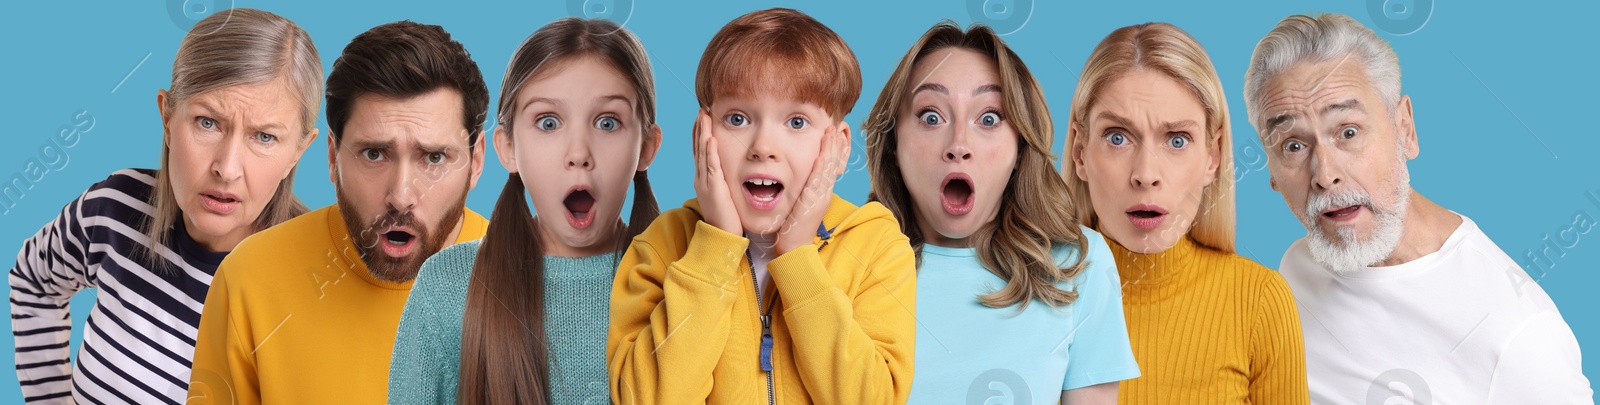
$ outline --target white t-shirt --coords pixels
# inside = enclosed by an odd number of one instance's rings
[[[1464,215],[1463,221],[1438,251],[1397,266],[1367,268],[1341,275],[1312,260],[1304,239],[1294,242],[1279,265],[1296,298],[1305,339],[1307,373],[1312,403],[1363,404],[1593,404],[1591,385],[1582,373],[1580,350],[1573,333],[1543,289]]]
[[[771,282],[771,276],[766,266],[777,257],[775,244],[777,239],[776,235],[748,234],[749,243],[748,252],[752,268],[757,277],[757,295],[766,295],[767,287]]]

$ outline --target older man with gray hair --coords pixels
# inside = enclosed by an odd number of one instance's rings
[[[1410,97],[1401,94],[1399,61],[1394,51],[1372,31],[1346,15],[1328,14],[1315,17],[1296,15],[1283,19],[1256,47],[1246,75],[1245,96],[1249,118],[1266,146],[1272,185],[1309,233],[1286,251],[1279,268],[1294,292],[1304,327],[1309,389],[1313,403],[1385,404],[1397,398],[1415,404],[1439,403],[1593,404],[1592,390],[1582,371],[1578,342],[1547,294],[1469,219],[1428,200],[1411,188],[1407,162],[1420,152]]]

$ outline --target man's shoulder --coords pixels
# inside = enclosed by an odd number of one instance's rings
[[[336,252],[330,252],[335,248],[327,225],[329,210],[338,208],[330,206],[307,213],[251,235],[242,241],[231,251],[223,262],[222,267],[229,269],[230,276],[251,272],[253,268],[276,267],[306,260],[323,260]]]
[[[429,257],[420,268],[416,282],[413,286],[412,294],[417,294],[421,291],[439,290],[448,292],[463,288],[471,279],[479,249],[482,243],[482,239],[475,239],[447,247]]]
[[[1327,274],[1327,269],[1313,259],[1305,238],[1301,238],[1294,241],[1283,254],[1277,270],[1281,276],[1292,285],[1307,281],[1307,278],[1317,274]]]

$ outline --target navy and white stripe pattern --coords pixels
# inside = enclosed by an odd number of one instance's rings
[[[146,202],[155,182],[153,170],[125,169],[112,174],[66,206],[58,217],[25,242],[9,275],[11,312],[15,340],[17,371],[25,401],[34,403],[102,403],[181,404],[186,396],[201,308],[217,266],[226,253],[208,252],[187,236],[180,219],[170,232],[167,245],[154,247],[160,259],[151,264],[145,257],[151,241],[139,229],[154,209]],[[84,288],[96,288],[96,302],[85,325],[84,338],[75,367],[69,363],[69,340],[72,327],[68,305],[72,296]]]

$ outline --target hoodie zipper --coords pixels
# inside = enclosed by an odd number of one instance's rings
[[[771,319],[770,312],[772,307],[770,303],[765,311],[761,311],[761,297],[762,293],[757,275],[754,266],[754,262],[747,249],[747,259],[751,264],[751,276],[753,288],[755,292],[756,307],[762,327],[762,345],[767,347],[766,353],[768,357],[765,361],[758,361],[766,373],[768,400],[768,405],[775,405],[775,396],[773,372],[770,366],[772,352],[773,338],[771,330]]]
[[[768,400],[768,405],[775,405],[774,373],[775,368],[772,364],[775,348],[775,344],[772,332],[772,324],[771,313],[778,297],[773,297],[769,302],[765,310],[761,310],[762,291],[754,265],[754,261],[748,249],[746,253],[747,259],[751,266],[751,276],[753,288],[755,292],[755,301],[759,319],[762,324],[762,338],[761,345],[767,357],[763,359],[758,359],[760,366],[766,373]],[[827,228],[824,224],[819,224],[817,234],[821,239],[822,243],[817,247],[819,251],[828,244],[835,230]]]

